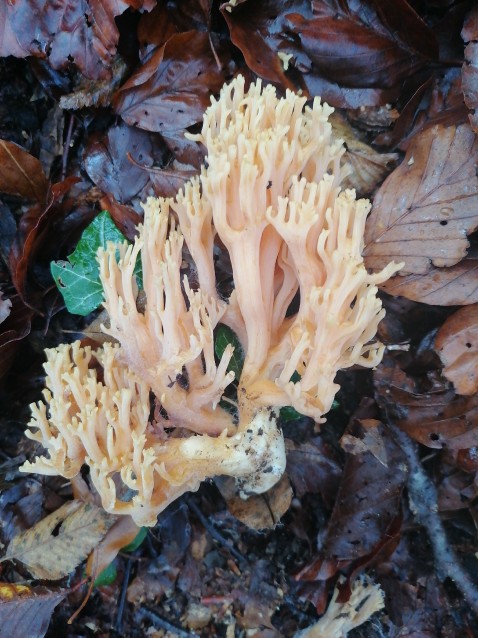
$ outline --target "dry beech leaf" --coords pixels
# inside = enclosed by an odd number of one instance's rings
[[[44,587],[33,588],[26,586],[7,583],[0,583],[0,638],[13,638],[18,637],[41,638],[46,634],[53,611],[58,604],[66,595],[68,591],[51,591]]]
[[[436,125],[418,133],[411,141],[404,161],[386,180],[376,195],[366,230],[364,254],[367,266],[374,270],[380,269],[391,261],[404,262],[404,266],[399,276],[411,274],[424,275],[434,267],[453,266],[465,257],[468,242],[466,236],[478,227],[478,181],[475,170],[478,153],[478,142],[468,123],[457,127]]]
[[[435,347],[444,365],[443,373],[446,378],[453,383],[457,394],[464,395],[471,395],[477,392],[478,388],[478,303],[462,308],[448,318],[438,332],[435,341]]]
[[[40,161],[15,143],[2,140],[0,140],[0,191],[9,194],[40,202],[44,202],[48,187],[48,181],[45,175]]]
[[[237,494],[237,489],[234,481],[230,481],[225,477],[214,479],[222,495],[226,502],[228,510],[232,515],[250,528],[259,530],[264,529],[271,528],[277,525],[282,517],[288,511],[292,498],[292,489],[288,478],[285,474],[279,482],[264,494],[252,495],[245,499],[240,498]]]
[[[99,543],[116,519],[101,509],[91,504],[78,501],[72,501],[67,503],[41,521],[32,528],[14,538],[9,544],[5,558],[18,560],[25,564],[32,575],[36,578],[52,580],[60,579],[75,569]]]
[[[359,197],[365,196],[373,192],[386,176],[395,166],[399,158],[398,153],[378,153],[370,146],[359,140],[356,136],[354,130],[339,113],[335,111],[330,118],[336,137],[343,139],[346,149],[344,160],[351,165],[352,172],[344,181],[343,188],[355,188]]]
[[[448,268],[434,268],[425,274],[412,274],[404,277],[396,276],[386,282],[380,288],[391,295],[405,297],[413,301],[417,301],[431,305],[447,306],[472,304],[478,302],[478,258],[474,256],[468,256],[458,264]]]

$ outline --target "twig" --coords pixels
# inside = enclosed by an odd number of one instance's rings
[[[154,625],[158,627],[166,630],[172,633],[179,638],[197,638],[197,634],[190,633],[182,629],[177,627],[166,620],[159,615],[154,611],[147,607],[143,605],[137,610],[139,615],[147,618],[152,621]]]
[[[66,138],[63,149],[61,179],[64,180],[66,176],[68,159],[70,146],[72,138],[74,122],[75,122],[75,116],[72,114],[70,114],[69,124]]]
[[[205,529],[211,536],[215,540],[226,547],[231,554],[236,560],[244,565],[248,563],[247,559],[234,547],[233,543],[224,537],[206,518],[192,498],[187,499],[188,506],[194,513],[197,518],[198,518]]]
[[[123,631],[123,618],[124,614],[127,591],[129,583],[131,573],[132,563],[132,559],[128,558],[126,562],[123,579],[122,586],[118,603],[118,606],[114,629],[118,634],[122,635]]]
[[[478,615],[478,589],[468,574],[463,568],[455,552],[448,542],[444,528],[438,512],[437,493],[435,486],[425,472],[420,462],[416,445],[407,434],[394,425],[387,414],[387,424],[400,446],[406,457],[409,472],[407,484],[410,508],[417,522],[424,527],[428,534],[433,549],[435,565],[438,575],[441,579],[450,578],[466,599],[474,613]]]

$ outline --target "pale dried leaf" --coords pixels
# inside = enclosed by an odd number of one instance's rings
[[[4,321],[9,315],[11,310],[11,300],[3,298],[3,294],[0,290],[0,323]]]
[[[387,293],[396,296],[402,296],[414,301],[418,301],[430,305],[448,306],[457,305],[466,305],[478,302],[478,257],[467,257],[457,265],[447,268],[434,268],[426,274],[411,274],[405,277],[395,276],[380,287]]]
[[[292,498],[292,489],[288,478],[285,474],[279,482],[264,494],[252,495],[245,500],[237,495],[237,490],[235,486],[235,482],[222,477],[215,481],[218,486],[230,512],[233,516],[252,529],[262,529],[271,528],[278,524],[280,520],[289,508]]]
[[[14,538],[9,545],[6,554],[6,558],[18,560],[25,564],[32,575],[36,578],[52,580],[59,579],[68,574],[82,562],[101,540],[116,519],[101,509],[91,504],[78,501],[72,501],[67,503],[41,521],[32,528]]]
[[[379,153],[367,144],[358,139],[354,130],[338,112],[334,112],[329,118],[333,126],[336,137],[343,139],[347,150],[344,156],[344,161],[350,164],[352,172],[343,182],[343,188],[355,188],[359,197],[367,196],[374,191],[395,166],[399,158],[398,153]]]
[[[444,365],[443,373],[446,378],[453,383],[457,393],[461,395],[471,395],[476,393],[478,389],[478,303],[460,309],[448,318],[438,332],[435,341],[435,347]]]
[[[53,611],[58,604],[66,595],[69,591],[50,591],[44,587],[33,588],[26,586],[7,583],[0,583],[0,638],[12,638],[16,637],[41,638],[46,634]]]
[[[364,253],[368,267],[375,270],[385,267],[390,261],[405,262],[399,276],[411,274],[424,275],[434,267],[453,266],[465,257],[468,244],[467,236],[478,227],[478,180],[476,176],[475,167],[478,156],[478,143],[468,123],[456,127],[436,125],[418,133],[411,141],[404,161],[386,180],[375,197],[374,205],[366,228]]]

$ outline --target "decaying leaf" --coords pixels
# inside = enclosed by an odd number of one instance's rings
[[[388,357],[374,373],[374,379],[378,401],[385,407],[390,415],[394,418],[394,422],[412,438],[427,447],[437,449],[446,448],[452,450],[461,450],[478,446],[478,395],[467,397],[456,396],[454,391],[443,386],[432,387],[429,392],[421,391],[409,376],[398,367],[397,363]]]
[[[399,158],[398,153],[379,153],[367,144],[358,139],[353,129],[348,123],[346,119],[336,111],[329,119],[333,126],[335,135],[339,138],[343,139],[347,150],[343,159],[351,165],[352,173],[343,181],[343,188],[355,188],[358,196],[363,197],[371,194],[395,166]]]
[[[52,580],[57,580],[68,574],[80,564],[96,546],[105,535],[108,529],[115,522],[115,518],[109,515],[102,509],[91,504],[78,501],[72,501],[67,503],[41,521],[32,528],[14,538],[9,545],[6,554],[6,558],[18,560],[25,564],[32,575],[36,578]]]
[[[119,90],[113,102],[115,110],[126,123],[149,131],[166,132],[181,130],[201,120],[204,110],[208,106],[211,93],[218,92],[225,79],[224,69],[218,67],[207,32],[189,31],[171,36],[164,45],[155,51],[143,66],[138,69]]]
[[[155,4],[154,0],[94,0],[74,2],[67,0],[59,0],[55,2],[44,2],[44,0],[18,0],[12,3],[8,2],[0,3],[0,56],[8,56],[25,57],[31,55],[48,60],[53,69],[67,69],[73,62],[86,77],[94,79],[110,77],[110,68],[120,34],[114,19],[129,8],[151,10]]]
[[[444,365],[443,372],[446,378],[453,383],[457,394],[464,395],[471,395],[477,392],[478,388],[478,303],[460,309],[448,318],[438,332],[435,341],[435,347]]]
[[[411,300],[425,303],[429,305],[448,306],[478,303],[478,257],[469,255],[455,266],[444,268],[438,268],[434,267],[428,272],[424,274],[412,274],[405,276],[396,276],[386,282],[381,288],[386,292],[392,295],[405,297]]]
[[[232,515],[250,528],[260,530],[271,528],[275,527],[289,508],[292,498],[292,489],[288,478],[285,474],[280,481],[264,494],[256,495],[252,495],[246,500],[240,498],[237,494],[237,489],[232,481],[225,479],[215,480],[226,502],[228,509]]]
[[[478,227],[478,180],[476,176],[476,164],[478,156],[478,142],[468,123],[456,127],[436,125],[417,134],[410,143],[404,161],[386,180],[376,195],[365,233],[365,253],[367,267],[377,270],[391,261],[405,262],[399,276],[408,274],[421,275],[428,273],[433,267],[449,267],[455,265],[465,257],[468,244],[467,236]]]
[[[465,102],[470,111],[469,117],[471,126],[475,132],[478,132],[478,7],[475,6],[470,12],[465,22],[461,35],[465,43],[468,43],[465,49],[464,60],[462,71],[462,88]]]
[[[17,637],[42,638],[47,631],[52,614],[55,608],[68,592],[59,590],[51,591],[44,587],[32,588],[28,586],[5,583],[0,583],[0,638],[13,638]]]
[[[40,202],[44,202],[48,187],[48,181],[45,175],[40,161],[15,143],[2,140],[0,140],[0,191],[8,194],[15,195]]]

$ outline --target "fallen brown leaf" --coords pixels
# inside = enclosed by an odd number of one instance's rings
[[[405,297],[411,300],[433,305],[445,306],[464,305],[478,302],[478,258],[474,256],[468,256],[459,263],[447,268],[433,268],[425,274],[412,274],[405,276],[396,276],[381,286],[384,291],[392,295]]]
[[[465,103],[470,110],[469,119],[474,132],[478,132],[478,7],[475,6],[470,12],[465,21],[461,35],[465,43],[468,43],[465,49],[465,58],[462,69],[462,86]]]
[[[44,587],[33,588],[26,586],[7,583],[0,583],[0,638],[13,638],[17,637],[42,638],[46,634],[51,617],[55,608],[68,592],[59,590],[51,591]]]
[[[90,504],[77,501],[70,501],[48,516],[30,529],[14,538],[9,544],[5,558],[18,560],[25,564],[32,575],[36,578],[52,580],[57,580],[67,575],[81,563],[96,546],[105,535],[110,526],[114,523],[115,518],[107,514],[103,509]]]
[[[404,161],[386,180],[376,195],[365,233],[365,254],[367,266],[375,270],[383,267],[391,261],[404,262],[404,266],[399,276],[411,274],[420,275],[428,273],[433,267],[453,266],[465,257],[468,244],[467,236],[478,227],[478,183],[475,167],[478,156],[478,142],[468,123],[457,127],[436,125],[417,134],[410,143]]]
[[[460,309],[448,318],[438,332],[435,341],[435,347],[444,365],[443,374],[453,384],[458,395],[471,395],[477,392],[478,388],[478,303]]]
[[[4,140],[0,140],[0,191],[5,193],[44,203],[48,187],[48,181],[45,175],[40,161],[16,144]]]

